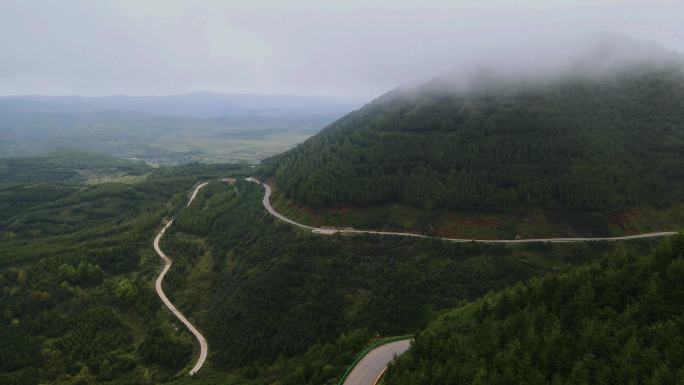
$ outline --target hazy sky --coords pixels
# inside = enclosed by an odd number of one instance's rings
[[[496,1],[403,1],[399,0],[291,1],[270,1],[82,0],[0,0],[0,94],[70,94],[91,95],[128,94],[132,95],[181,93],[202,90],[220,92],[322,94],[364,99],[372,97],[400,84],[425,78],[464,64],[480,61],[503,63],[520,59],[539,60],[566,49],[576,49],[577,42],[599,33],[615,33],[655,42],[675,51],[684,52],[684,0],[613,1],[605,0],[582,1],[524,0]]]

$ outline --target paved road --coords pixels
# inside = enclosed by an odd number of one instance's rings
[[[375,385],[379,380],[386,370],[388,365],[396,356],[400,355],[409,349],[410,344],[410,340],[408,339],[382,345],[368,353],[352,370],[346,379],[343,385]]]
[[[187,203],[186,208],[189,207],[196,197],[200,189],[204,187],[209,183],[207,181],[196,186],[191,195]]]
[[[306,229],[310,230],[315,233],[327,235],[338,233],[361,234],[369,234],[423,238],[439,239],[444,241],[457,242],[498,243],[512,244],[545,242],[558,243],[595,241],[614,241],[661,237],[672,236],[678,234],[678,232],[671,231],[647,233],[634,235],[611,237],[584,237],[562,238],[541,238],[519,239],[502,239],[498,240],[478,239],[455,238],[435,237],[412,233],[346,229],[317,228],[305,225],[294,221],[276,212],[272,207],[270,203],[270,196],[272,191],[269,185],[261,182],[254,178],[247,178],[248,181],[260,184],[264,187],[265,191],[264,197],[262,203],[269,213],[281,220],[290,224]]]
[[[157,235],[154,241],[154,248],[164,263],[163,269],[157,278],[155,284],[155,288],[158,295],[167,308],[185,325],[196,338],[200,346],[200,355],[194,367],[190,370],[189,375],[193,375],[201,369],[207,357],[208,351],[207,343],[205,338],[187,319],[173,304],[167,297],[163,291],[162,286],[163,279],[171,267],[172,261],[160,248],[159,243],[163,235],[173,222],[171,219]],[[196,186],[186,206],[187,208],[195,198],[199,190],[209,183],[203,183]]]
[[[302,228],[310,230],[315,230],[315,228],[310,226],[305,225],[294,221],[286,217],[275,211],[272,207],[270,203],[270,198],[272,191],[270,186],[264,183],[260,183],[257,179],[251,177],[246,180],[254,183],[261,184],[265,189],[265,193],[262,201],[263,205],[267,210],[270,214],[283,221],[292,225]]]

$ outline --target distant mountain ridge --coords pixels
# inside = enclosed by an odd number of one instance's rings
[[[0,97],[0,158],[42,155],[60,148],[72,148],[101,152],[121,157],[143,159],[151,163],[226,162],[254,162],[290,148],[356,107],[325,97],[284,95],[235,95],[208,93],[195,93],[184,95],[137,97],[121,96],[99,97],[64,96],[24,96]]]
[[[296,113],[319,114],[344,113],[354,108],[354,102],[337,100],[330,97],[269,94],[226,94],[207,92],[194,92],[196,93],[161,96],[134,96],[118,95],[98,97],[24,95],[0,97],[0,111],[11,107],[18,108],[26,112],[61,113],[85,113],[115,110],[147,113],[159,115],[181,116],[199,118],[206,118],[254,114],[279,114]]]

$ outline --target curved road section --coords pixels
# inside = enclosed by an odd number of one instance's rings
[[[269,213],[280,220],[295,226],[309,230],[314,231],[318,229],[316,228],[299,223],[292,220],[286,217],[275,211],[272,207],[270,203],[270,198],[272,191],[271,187],[264,183],[260,183],[257,179],[253,178],[247,178],[247,181],[254,182],[252,183],[262,184],[265,190],[265,193],[262,202],[263,205]]]
[[[342,385],[376,385],[387,369],[388,364],[393,361],[395,357],[400,355],[408,350],[410,345],[410,339],[406,339],[382,345],[371,351],[363,358],[357,364],[352,370]]]
[[[317,234],[330,235],[337,233],[364,234],[370,234],[437,239],[453,242],[501,243],[511,244],[528,243],[548,242],[555,243],[597,241],[615,241],[662,237],[673,236],[679,233],[672,231],[647,233],[634,235],[611,237],[584,237],[562,238],[537,238],[508,240],[504,239],[496,240],[455,238],[435,237],[413,233],[364,230],[359,230],[343,228],[341,229],[324,227],[316,228],[299,223],[285,217],[273,209],[270,203],[270,197],[272,190],[270,186],[251,177],[246,180],[264,186],[265,193],[262,201],[263,205],[270,214],[285,222],[298,227],[309,230]]]
[[[163,279],[171,267],[172,261],[160,248],[159,243],[163,235],[173,222],[173,219],[168,222],[157,235],[154,241],[154,249],[163,261],[164,266],[155,283],[155,288],[158,295],[167,308],[181,321],[196,338],[200,347],[200,354],[195,366],[188,372],[191,376],[201,369],[205,362],[208,352],[208,346],[205,338],[187,319],[173,304],[167,297],[163,291],[162,286]],[[205,182],[196,186],[186,206],[187,208],[195,198],[199,190],[209,184]]]

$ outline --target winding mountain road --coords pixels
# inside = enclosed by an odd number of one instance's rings
[[[275,211],[272,207],[270,203],[270,198],[272,191],[270,186],[264,183],[260,183],[257,179],[253,178],[248,178],[246,180],[254,183],[261,184],[265,189],[265,193],[262,202],[263,205],[270,214],[283,221],[292,225],[309,230],[315,231],[318,229],[313,227],[302,224],[294,221],[286,217]]]
[[[163,261],[164,266],[155,283],[155,288],[158,295],[167,308],[181,321],[196,338],[200,347],[200,355],[195,365],[189,372],[190,376],[194,375],[204,365],[208,352],[208,346],[205,338],[187,319],[173,304],[167,297],[163,291],[162,286],[163,279],[171,267],[172,261],[160,248],[159,243],[166,230],[173,224],[173,218],[163,227],[154,240],[154,249]],[[199,190],[209,184],[205,182],[196,186],[186,206],[187,208],[195,198]]]
[[[365,230],[358,230],[345,228],[313,227],[292,220],[279,213],[271,206],[270,199],[272,192],[271,187],[255,178],[251,177],[245,180],[262,185],[265,191],[262,201],[264,208],[273,216],[280,220],[289,224],[318,234],[329,235],[337,233],[360,234],[371,234],[436,239],[453,242],[472,242],[493,244],[495,243],[514,244],[547,242],[556,243],[599,241],[615,241],[674,236],[679,232],[669,231],[648,233],[614,237],[583,237],[561,238],[541,238],[508,240],[504,239],[497,240],[436,237],[412,233]],[[408,350],[410,345],[410,338],[382,345],[368,353],[362,360],[357,363],[344,381],[343,385],[376,385],[387,369],[387,365],[397,356]]]
[[[344,381],[343,385],[376,385],[387,369],[388,364],[396,357],[408,350],[410,345],[410,339],[406,339],[385,344],[378,347],[372,350],[357,363]]]
[[[270,203],[270,198],[272,191],[271,187],[267,183],[262,183],[255,178],[251,177],[246,180],[264,186],[265,193],[262,201],[263,205],[270,214],[283,221],[298,227],[309,230],[317,234],[330,235],[337,233],[364,234],[371,234],[423,238],[436,239],[453,242],[501,243],[508,244],[535,243],[545,242],[556,243],[581,242],[592,241],[616,241],[673,236],[679,233],[672,231],[656,232],[624,236],[610,237],[583,237],[561,238],[541,238],[519,239],[500,239],[496,240],[436,237],[412,233],[365,230],[326,228],[318,228],[305,225],[292,220],[275,211]]]

